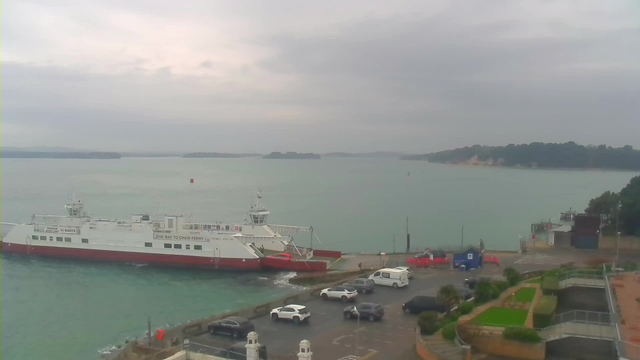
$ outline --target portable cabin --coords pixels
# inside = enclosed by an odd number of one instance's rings
[[[468,248],[463,251],[454,254],[453,259],[454,267],[460,267],[464,265],[467,270],[472,269],[477,269],[482,267],[483,263],[483,259],[481,250],[473,246],[469,246]]]

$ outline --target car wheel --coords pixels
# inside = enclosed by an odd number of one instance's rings
[[[234,330],[232,333],[232,337],[237,339],[237,338],[241,337],[238,335],[240,335],[239,332],[238,332]]]
[[[373,315],[369,315],[368,319],[370,320],[368,321],[372,321],[372,322],[376,320],[376,317]]]
[[[411,312],[412,311],[408,308],[405,308],[405,313],[410,314]]]
[[[341,299],[343,303],[346,303],[348,300],[349,299],[345,296],[342,296]]]
[[[398,284],[394,282],[393,284],[393,288],[398,288]]]
[[[271,316],[274,321],[277,321],[279,318],[277,314],[272,314],[272,316]]]
[[[328,300],[328,295],[326,294],[322,294],[322,296],[320,296],[324,299],[322,300]]]
[[[344,313],[344,318],[347,319],[351,319],[351,313],[347,312]]]
[[[293,320],[294,324],[296,324],[296,325],[300,323],[300,318],[298,317],[294,317]]]

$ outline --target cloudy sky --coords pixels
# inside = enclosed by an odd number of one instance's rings
[[[385,151],[426,152],[474,144],[502,144],[538,141],[640,146],[640,4],[637,0],[513,1],[294,1],[247,1],[3,0],[0,4],[0,102],[0,133],[2,146],[61,146],[91,150],[264,152],[275,151]]]

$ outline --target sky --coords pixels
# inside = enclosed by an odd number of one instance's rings
[[[472,145],[502,145],[537,141],[640,146],[640,2],[616,0],[388,1],[247,1],[3,0],[0,4],[0,145],[5,146],[58,146],[99,151],[254,152],[288,151],[319,152],[339,151],[362,152],[383,150],[422,153]]]

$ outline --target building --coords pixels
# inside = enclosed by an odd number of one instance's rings
[[[483,255],[481,250],[475,247],[469,246],[464,250],[453,255],[453,263],[456,268],[464,265],[468,269],[477,269],[482,267],[483,263]]]
[[[599,216],[592,216],[584,214],[579,214],[574,217],[574,223],[572,227],[573,239],[572,244],[575,249],[598,249],[598,241],[601,225]]]

